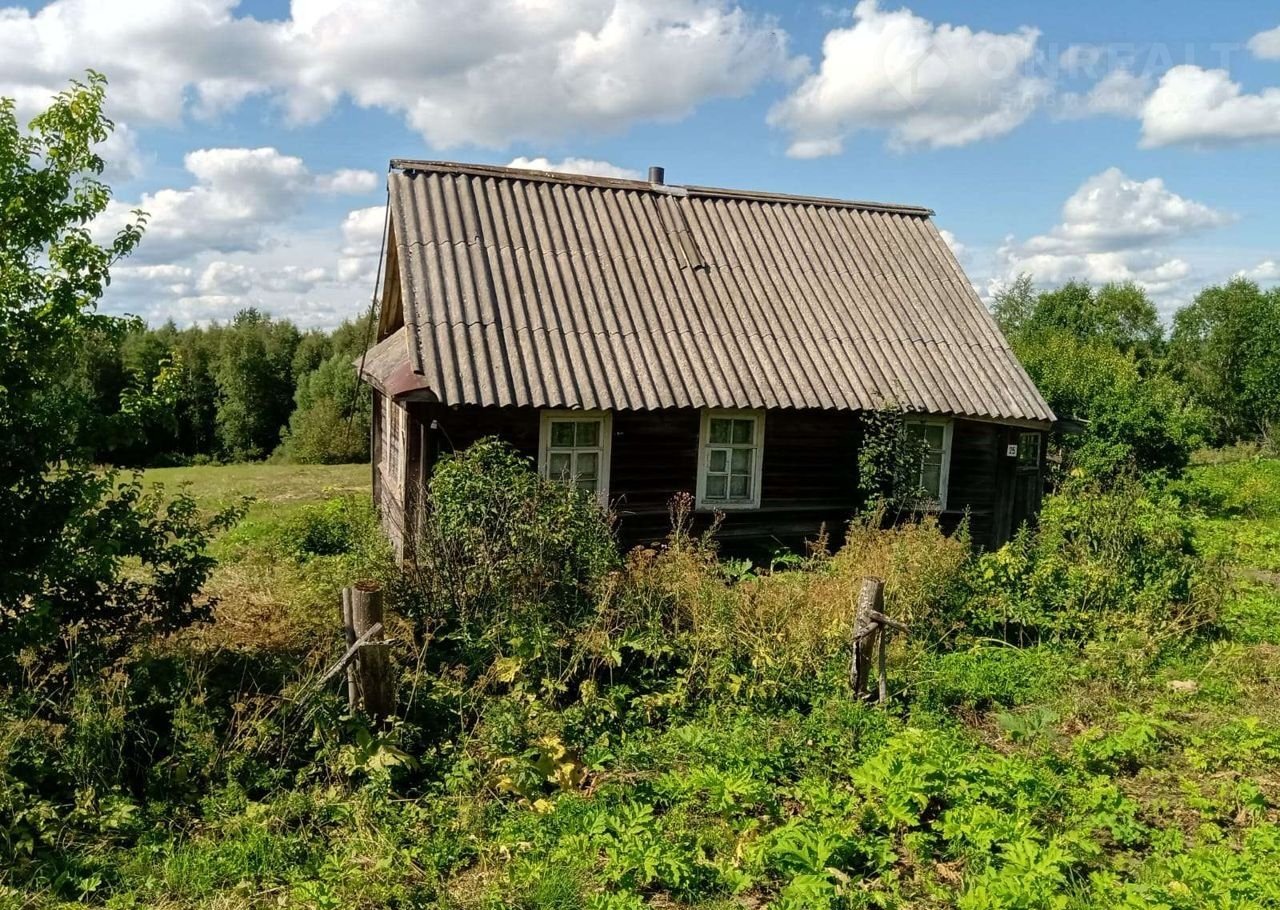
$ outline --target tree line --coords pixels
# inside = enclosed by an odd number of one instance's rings
[[[1026,275],[995,297],[992,311],[1012,346],[1059,417],[1075,418],[1078,425],[1058,435],[1065,457],[1073,468],[1102,476],[1130,466],[1142,471],[1179,472],[1196,448],[1251,441],[1273,450],[1280,441],[1280,288],[1265,289],[1243,277],[1203,289],[1192,302],[1177,311],[1167,331],[1147,293],[1134,284],[1108,284],[1097,288],[1076,280],[1053,290],[1038,290]]]
[[[307,463],[336,463],[367,460],[369,452],[370,395],[359,383],[354,363],[370,340],[369,319],[349,320],[331,331],[301,330],[289,320],[275,319],[255,309],[244,309],[227,323],[180,329],[171,321],[153,329],[136,320],[95,331],[75,369],[75,385],[94,418],[81,426],[81,446],[96,463],[139,466],[278,458]]]

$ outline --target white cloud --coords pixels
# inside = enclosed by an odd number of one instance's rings
[[[568,157],[554,163],[546,157],[531,158],[522,156],[512,160],[507,166],[515,168],[539,170],[593,176],[639,180],[645,177],[640,171],[615,165],[609,162],[584,158]]]
[[[340,193],[365,193],[377,180],[370,172],[349,170],[315,174],[301,160],[269,148],[255,149],[205,149],[192,152],[183,159],[193,183],[186,189],[165,189],[145,194],[138,202],[114,202],[95,231],[105,235],[136,206],[152,213],[139,252],[113,269],[114,282],[103,302],[105,312],[133,312],[156,324],[170,318],[180,323],[223,321],[250,305],[305,326],[330,326],[367,308],[381,237],[385,206],[353,210],[340,226],[308,227],[308,201]]]
[[[112,111],[132,121],[178,121],[191,105],[197,115],[216,115],[259,93],[279,98],[295,122],[324,117],[342,98],[400,115],[431,144],[442,148],[471,143],[498,147],[517,139],[541,139],[579,131],[614,131],[639,120],[669,120],[684,116],[706,99],[739,96],[789,67],[785,34],[770,21],[720,0],[295,0],[287,20],[263,21],[237,14],[239,0],[155,0],[129,4],[104,0],[55,0],[34,13],[17,7],[0,12],[0,94],[18,97],[25,110],[36,110],[71,77],[91,67],[109,74]]]
[[[386,222],[386,206],[380,205],[349,211],[342,224],[341,231],[343,240],[337,274],[340,281],[347,282],[357,282],[368,286],[371,291],[376,278],[376,267],[378,258],[382,252],[383,234]]]
[[[958,260],[962,260],[965,256],[967,252],[967,246],[958,240],[955,234],[949,230],[942,229],[939,233]]]
[[[1019,243],[1010,237],[998,252],[1003,280],[1026,271],[1040,282],[1054,284],[1077,278],[1096,283],[1134,281],[1162,302],[1175,298],[1194,274],[1193,266],[1169,247],[1185,237],[1229,223],[1232,216],[1171,192],[1158,177],[1142,181],[1131,179],[1115,167],[1090,178],[1063,204],[1062,221],[1048,232]]]
[[[1258,58],[1269,60],[1280,60],[1280,27],[1268,30],[1253,36],[1248,43],[1249,50]]]
[[[1030,27],[1002,35],[950,24],[935,24],[905,9],[886,11],[874,0],[861,0],[854,9],[854,24],[827,33],[820,68],[769,113],[769,122],[791,134],[790,154],[800,158],[839,153],[846,136],[863,129],[886,129],[891,147],[958,146],[1008,133],[1026,120],[1049,93],[1047,81],[1027,74],[1040,34]]]
[[[1068,92],[1062,94],[1058,100],[1058,116],[1063,119],[1075,119],[1103,115],[1134,117],[1139,115],[1151,89],[1151,80],[1149,76],[1136,74],[1122,68],[1110,71],[1095,83],[1086,94]]]
[[[1097,45],[1075,44],[1067,47],[1059,56],[1059,65],[1067,73],[1073,75],[1087,75],[1096,76],[1099,68],[1107,56],[1106,48]]]
[[[180,295],[189,293],[194,272],[190,267],[170,263],[151,265],[137,265],[127,261],[112,268],[111,273],[114,288],[150,294],[158,287],[171,294]]]
[[[105,141],[97,145],[95,150],[105,162],[103,178],[108,184],[126,181],[136,178],[142,173],[144,165],[144,154],[139,150],[137,133],[126,123],[116,123],[114,128]]]
[[[1247,278],[1260,283],[1267,283],[1280,281],[1280,261],[1272,259],[1260,263],[1251,269],[1238,272],[1238,276]]]
[[[1181,65],[1168,70],[1142,108],[1142,146],[1147,147],[1186,144],[1209,146],[1231,144],[1280,138],[1280,88],[1269,88],[1255,94],[1244,93],[1239,83],[1233,82],[1227,70],[1208,70],[1192,65]]]
[[[178,260],[206,251],[226,252],[259,249],[267,240],[269,229],[302,211],[310,194],[361,191],[374,185],[362,176],[370,172],[344,171],[326,175],[313,175],[299,157],[283,155],[272,147],[255,149],[221,148],[195,150],[184,157],[184,165],[194,178],[193,186],[183,189],[168,188],[144,194],[137,202],[112,201],[97,228],[102,236],[129,219],[131,210],[140,208],[149,214],[147,229],[136,256],[142,261]]]
[[[333,173],[317,178],[316,186],[319,191],[332,194],[356,194],[369,192],[378,186],[378,175],[371,171],[352,169],[341,169]]]
[[[246,265],[220,260],[211,263],[203,270],[196,287],[202,295],[241,295],[249,293],[254,287],[255,271]]]
[[[329,272],[321,267],[306,268],[301,266],[291,265],[270,269],[238,262],[215,260],[205,267],[196,285],[196,289],[203,295],[227,296],[266,292],[285,293],[306,293],[331,280]]]
[[[1113,167],[1085,181],[1063,205],[1063,221],[1049,233],[1029,241],[1037,250],[1047,252],[1116,251],[1175,238],[1199,230],[1223,225],[1231,221],[1230,216],[1168,190],[1160,177],[1141,181],[1129,178],[1119,169]]]
[[[233,16],[239,0],[149,0],[145,3],[121,3],[108,0],[56,0],[33,13],[16,6],[0,10],[0,95],[17,97],[20,112],[31,113],[45,106],[50,96],[90,68],[106,73],[111,81],[110,102],[112,114],[132,120],[177,122],[185,109],[189,89],[199,110],[211,112],[236,103],[266,85],[270,68],[280,60],[271,25]]]

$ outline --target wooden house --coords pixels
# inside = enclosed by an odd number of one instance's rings
[[[548,475],[588,488],[617,511],[623,542],[655,539],[665,533],[671,496],[687,490],[702,514],[724,513],[723,538],[787,542],[814,535],[822,524],[837,534],[859,506],[858,455],[866,413],[892,406],[908,411],[914,433],[923,443],[918,480],[947,527],[969,515],[974,542],[987,547],[1002,542],[1039,507],[1046,433],[1055,418],[980,300],[925,208],[664,183],[661,168],[639,181],[440,162],[395,160],[389,174],[389,214],[377,339],[361,364],[374,395],[374,490],[383,521],[402,549],[410,551],[423,485],[439,455],[491,434],[507,439]]]

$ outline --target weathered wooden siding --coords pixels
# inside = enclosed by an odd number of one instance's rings
[[[836,540],[859,505],[857,454],[862,434],[862,421],[857,413],[810,410],[768,411],[765,422],[760,509],[726,512],[720,536],[727,541],[752,540],[765,548],[775,545],[797,546],[824,525]],[[669,528],[668,505],[673,495],[695,489],[698,457],[699,412],[693,408],[662,411],[626,411],[613,414],[610,495],[620,519],[619,531],[626,545],[661,539]],[[953,530],[968,510],[974,544],[990,546],[996,542],[1000,502],[998,479],[1008,430],[995,424],[958,420],[954,429],[947,512],[940,517],[945,528]],[[527,408],[450,407],[411,403],[413,424],[422,429],[436,423],[423,446],[427,460],[421,469],[429,475],[431,453],[464,449],[484,436],[499,435],[530,459],[537,460],[539,439],[539,411]],[[704,527],[710,515],[700,515],[697,522]]]
[[[994,424],[957,420],[954,424],[948,490],[948,509],[940,518],[943,527],[950,532],[959,524],[966,512],[969,516],[971,537],[979,545],[991,545],[997,506],[996,481],[1004,428]]]
[[[405,555],[406,533],[406,515],[410,513],[408,491],[408,467],[410,420],[408,410],[388,397],[373,391],[373,485],[374,501],[384,528],[400,556]]]

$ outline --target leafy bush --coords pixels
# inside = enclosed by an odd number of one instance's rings
[[[1103,478],[1128,470],[1178,472],[1188,464],[1191,454],[1203,439],[1204,418],[1200,410],[1190,403],[1187,391],[1165,375],[1145,373],[1133,356],[1098,341],[1082,341],[1070,335],[1059,333],[1041,336],[1019,348],[1019,354],[1043,394],[1059,415],[1089,421],[1083,433],[1063,436],[1059,440],[1071,458],[1071,465]]]
[[[1051,637],[1082,639],[1135,629],[1161,638],[1206,628],[1216,620],[1221,598],[1220,570],[1206,563],[1194,539],[1192,521],[1181,502],[1169,492],[1149,488],[1129,477],[1104,487],[1094,480],[1075,478],[1046,500],[1036,529],[1025,529],[1006,546],[977,560],[973,576],[972,631],[1020,641]]]
[[[375,546],[380,542],[380,533],[374,512],[367,497],[361,496],[334,497],[321,503],[304,506],[284,524],[280,531],[280,541],[287,553],[300,561],[319,556],[334,556],[353,553]]]
[[[1242,436],[1272,439],[1280,423],[1280,342],[1274,327],[1280,323],[1280,290],[1262,290],[1252,281],[1237,277],[1224,285],[1207,288],[1198,294],[1194,302],[1176,313],[1170,347],[1172,366],[1212,415],[1216,442],[1230,442]]]
[[[211,538],[243,516],[243,506],[233,506],[210,517],[202,514],[191,497],[183,492],[169,500],[160,486],[145,490],[140,475],[120,484],[114,474],[94,476],[85,471],[67,470],[54,479],[64,498],[60,511],[41,520],[60,523],[57,549],[43,551],[40,535],[9,551],[10,560],[0,572],[0,611],[0,680],[15,682],[23,669],[29,684],[34,669],[60,676],[60,663],[73,655],[86,667],[109,662],[150,635],[167,634],[208,618],[214,601],[201,593],[215,562],[206,550]],[[6,597],[26,593],[9,604]]]
[[[487,671],[500,656],[533,663],[537,673],[559,674],[552,666],[565,649],[565,639],[592,618],[601,584],[619,562],[610,517],[588,492],[541,477],[529,462],[507,444],[491,437],[441,461],[433,473],[426,492],[426,514],[417,535],[417,558],[408,575],[403,605],[424,638],[430,635],[475,672]]]
[[[338,353],[324,361],[313,371],[299,377],[295,394],[295,409],[289,420],[280,451],[288,459],[301,463],[332,464],[365,461],[369,458],[371,397],[362,385],[347,353]]]

